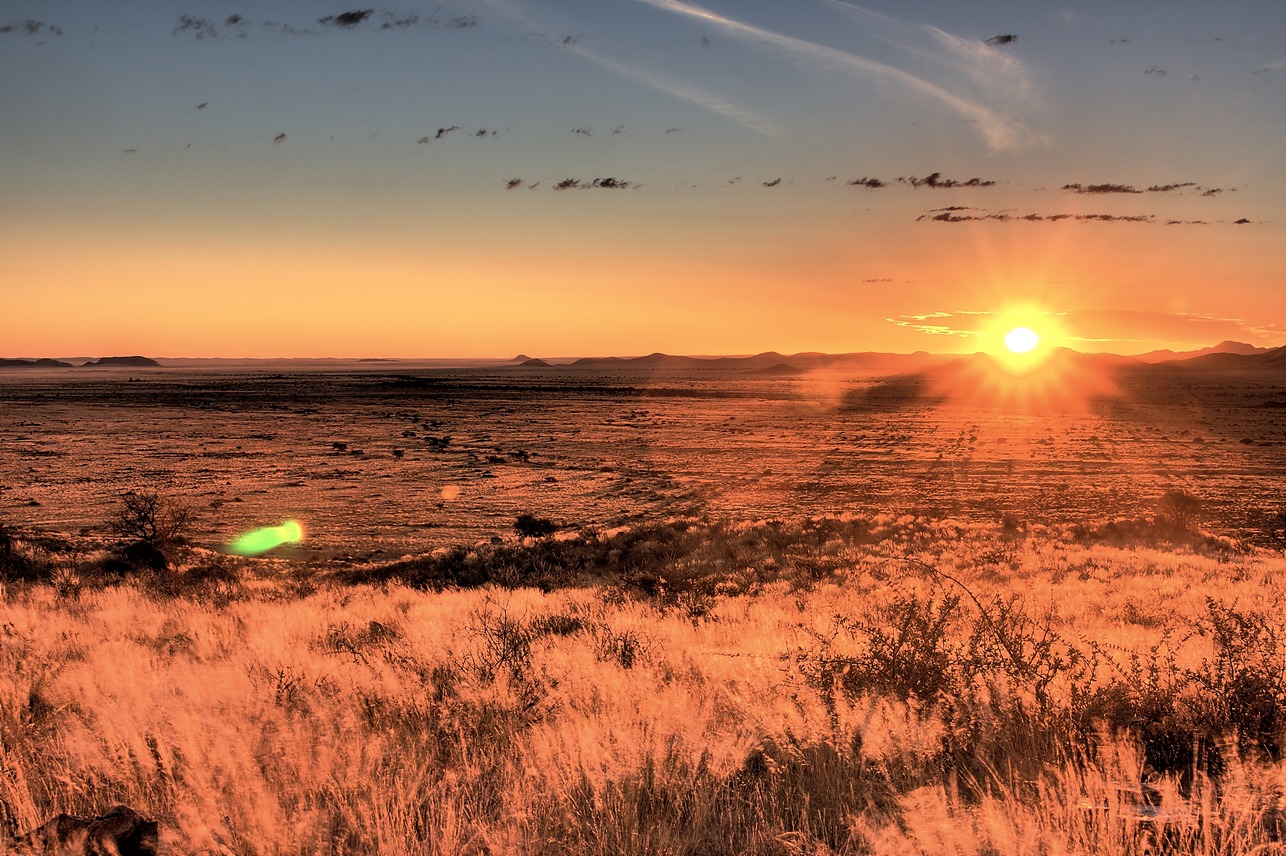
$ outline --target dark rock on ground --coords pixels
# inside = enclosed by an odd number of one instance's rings
[[[105,814],[95,817],[61,814],[15,841],[16,852],[25,856],[155,856],[158,852],[158,823],[148,819],[126,806],[118,805]]]

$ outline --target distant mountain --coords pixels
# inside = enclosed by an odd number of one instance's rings
[[[804,375],[805,371],[786,363],[779,363],[772,366],[747,370],[747,374],[764,377],[786,377]]]
[[[519,363],[517,367],[530,368],[544,368],[551,367],[551,363],[539,358],[527,358]]]
[[[1217,354],[1252,355],[1266,353],[1271,349],[1253,346],[1246,343],[1226,340],[1215,346],[1192,351],[1176,352],[1170,349],[1158,350],[1134,356],[1134,358],[1149,363],[1165,362],[1179,360],[1185,360]]]
[[[73,364],[48,358],[34,359],[36,360],[16,359],[0,359],[0,368],[68,368],[73,367]]]
[[[576,360],[570,365],[584,368],[601,367],[652,369],[688,369],[746,371],[772,370],[785,365],[800,373],[825,369],[864,371],[880,374],[917,371],[958,359],[958,355],[934,355],[921,351],[910,354],[898,354],[871,352],[832,354],[805,352],[787,356],[774,351],[770,351],[751,356],[737,357],[696,357],[669,355],[658,352],[640,357],[627,358],[615,357],[589,357]]]
[[[160,363],[153,359],[141,356],[120,356],[118,357],[103,357],[96,361],[88,361],[81,367],[160,367]]]
[[[1236,353],[1210,353],[1200,356],[1178,361],[1171,361],[1167,364],[1177,368],[1199,370],[1256,371],[1272,370],[1281,371],[1286,370],[1286,345],[1273,349],[1256,349],[1255,353],[1248,354]]]

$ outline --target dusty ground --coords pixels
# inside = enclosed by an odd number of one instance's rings
[[[761,377],[733,372],[652,372],[630,368],[455,369],[383,362],[328,366],[325,370],[257,365],[0,374],[0,521],[93,540],[124,489],[149,489],[184,498],[198,510],[193,539],[208,546],[223,544],[245,529],[294,517],[307,526],[307,541],[285,554],[311,560],[387,557],[512,534],[512,521],[524,511],[574,527],[600,527],[694,513],[739,520],[897,510],[991,520],[1009,513],[1026,520],[1095,522],[1148,513],[1164,490],[1178,486],[1205,501],[1204,526],[1222,534],[1249,535],[1286,494],[1286,378],[1265,373],[1234,375],[1143,368],[1116,377],[1114,393],[1020,401],[1002,396],[921,396],[920,386],[880,388],[876,379],[837,375]]]

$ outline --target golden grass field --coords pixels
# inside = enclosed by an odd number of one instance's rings
[[[686,555],[676,526],[618,546],[632,573],[548,592],[512,581],[468,590],[413,588],[404,583],[202,573],[212,556],[195,550],[166,575],[103,586],[64,573],[49,584],[10,584],[0,604],[0,809],[10,830],[31,828],[58,810],[88,814],[122,802],[162,820],[162,840],[176,853],[977,853],[1281,852],[1286,826],[1286,767],[1278,760],[1286,703],[1279,673],[1286,642],[1280,611],[1285,560],[1266,551],[1237,552],[1203,538],[1167,548],[1103,546],[1058,529],[877,518],[695,529],[700,548]]]

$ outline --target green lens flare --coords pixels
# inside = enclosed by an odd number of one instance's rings
[[[280,525],[261,528],[244,534],[231,543],[228,548],[230,552],[245,556],[260,554],[287,543],[297,543],[303,539],[303,528],[299,522],[294,520],[288,520]]]

